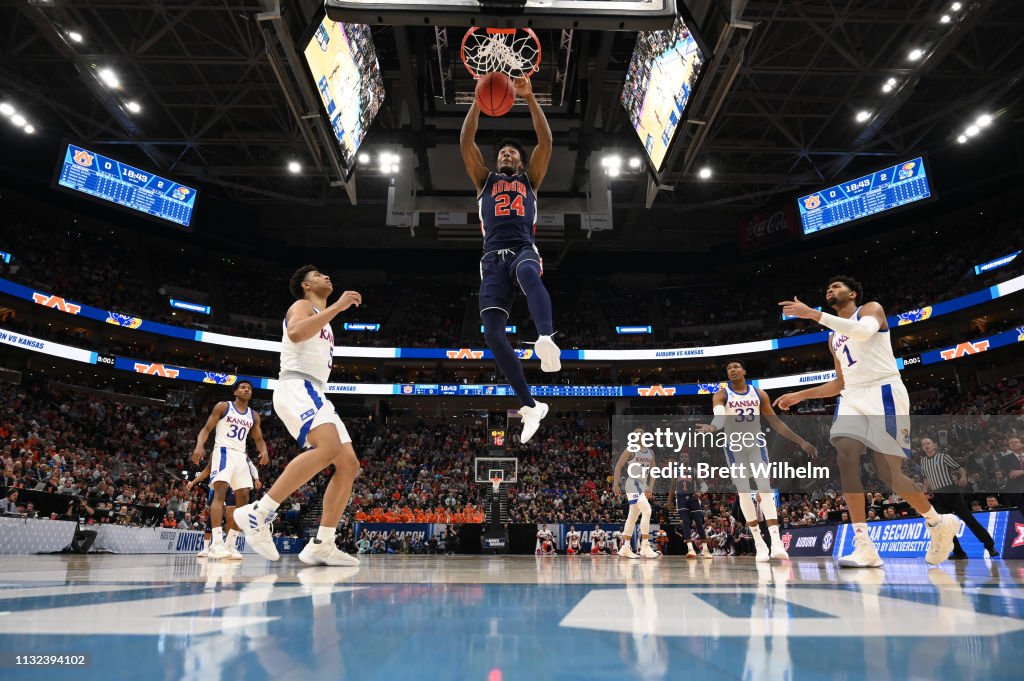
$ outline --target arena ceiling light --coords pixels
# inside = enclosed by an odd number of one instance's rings
[[[33,134],[35,131],[35,127],[30,124],[26,124],[23,129],[26,134]]]
[[[610,170],[614,168],[615,169],[621,168],[622,162],[622,158],[617,154],[610,154],[604,156],[601,161],[602,168],[603,167]]]
[[[871,113],[866,110],[860,110],[856,115],[856,121],[862,123],[866,121],[871,117]]]
[[[636,156],[630,158],[629,163],[629,167],[632,169],[639,169],[642,163],[640,158]]]
[[[20,127],[24,127],[27,123],[26,119],[20,114],[16,113],[10,117],[11,122],[16,126]]]
[[[133,100],[125,103],[125,106],[128,111],[134,114],[141,113],[141,107],[139,103]]]
[[[706,166],[699,169],[698,175],[700,178],[705,180],[710,178],[712,175],[712,171],[710,167]]]
[[[896,78],[891,77],[883,84],[882,89],[883,93],[888,93],[892,91],[896,87],[897,83]]]
[[[951,6],[951,10],[955,12],[960,10],[962,8],[962,4],[959,2],[953,2]]]
[[[10,103],[6,102],[2,102],[0,105],[0,114],[4,115],[9,117],[14,115],[16,111]]]
[[[973,124],[968,126],[964,132],[967,137],[973,137],[977,135],[980,131],[980,126]]]
[[[992,116],[988,114],[979,115],[974,124],[981,128],[987,127],[991,124],[992,120]]]
[[[79,31],[72,30],[67,33],[68,38],[73,42],[78,43],[82,43],[84,39],[82,34]]]
[[[371,158],[369,154],[365,152],[363,152],[358,155],[358,161],[362,164],[366,164],[370,162]]]
[[[103,68],[98,70],[97,74],[99,78],[104,84],[113,89],[119,89],[121,84],[117,75],[111,68]]]
[[[287,164],[287,168],[289,172],[293,174],[297,174],[301,172],[302,168],[301,164],[296,160],[290,160]]]
[[[960,134],[957,138],[958,143],[963,144],[967,142],[969,138],[964,134]]]
[[[923,57],[924,53],[922,49],[918,48],[913,48],[908,55],[908,59],[911,61],[918,61]]]

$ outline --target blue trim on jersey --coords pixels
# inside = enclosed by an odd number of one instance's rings
[[[761,447],[760,449],[761,459],[763,463],[768,464],[769,462],[767,451],[765,447]]]
[[[312,384],[308,381],[304,381],[304,385],[308,394],[313,402],[314,405],[317,410],[321,409],[323,406],[323,402],[320,398]]]
[[[303,449],[306,445],[306,440],[315,416],[305,422],[301,427],[297,437],[297,444]]]
[[[730,466],[735,463],[735,459],[733,455],[728,447],[726,447],[725,452],[727,460]]]
[[[739,393],[733,389],[730,384],[726,385],[728,391],[737,396],[744,396],[749,395],[752,387],[752,386],[749,382],[747,385],[747,390],[743,393]]]
[[[897,426],[894,399],[891,385],[886,384],[881,386],[883,408],[883,412],[885,416],[885,431],[896,441],[897,435]]]
[[[226,447],[221,446],[221,454],[220,465],[218,469],[218,472],[222,470],[226,467],[227,451]]]
[[[840,403],[841,397],[837,397],[836,407],[835,410],[832,423],[834,424],[838,418],[839,411],[840,407]]]

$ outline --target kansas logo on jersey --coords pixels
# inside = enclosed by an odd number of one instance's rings
[[[932,306],[928,306],[923,308],[908,311],[897,315],[899,320],[897,325],[901,326],[929,319],[932,315]]]
[[[146,364],[148,363],[135,362],[134,367],[134,371],[142,374],[158,376],[168,378],[177,378],[180,372],[180,369],[171,368],[159,363]]]
[[[674,396],[676,392],[676,388],[672,387],[665,387],[661,385],[654,385],[646,387],[638,387],[637,390],[639,395],[645,397],[668,396]]]
[[[82,149],[78,149],[74,151],[73,158],[74,163],[84,167],[91,167],[95,157],[87,151]]]
[[[478,360],[483,358],[484,352],[482,351],[478,351],[467,348],[462,348],[457,350],[447,350],[446,353],[448,359],[469,359]]]
[[[79,314],[81,310],[81,306],[76,304],[70,303],[60,296],[46,294],[33,291],[32,298],[35,303],[71,314]]]
[[[227,386],[234,385],[237,379],[237,376],[223,373],[209,372],[205,372],[203,383]]]
[[[913,177],[916,166],[916,162],[907,162],[899,169],[898,174],[898,180],[904,180]]]
[[[719,383],[698,383],[698,395],[704,395],[717,393],[720,390],[724,389],[726,383],[723,382]]]
[[[804,206],[806,210],[813,210],[818,208],[821,204],[821,199],[819,195],[812,195],[807,197],[803,200]]]
[[[107,316],[106,323],[112,324],[131,329],[138,329],[144,321],[140,318],[109,311]]]

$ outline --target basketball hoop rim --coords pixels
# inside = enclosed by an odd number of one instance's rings
[[[460,47],[460,57],[466,69],[475,80],[478,80],[487,74],[479,74],[470,67],[465,58],[465,52],[466,44],[470,36],[474,34],[481,28],[489,34],[514,34],[517,30],[521,30],[528,34],[533,40],[537,49],[537,55],[532,68],[524,77],[531,78],[533,74],[537,72],[542,59],[542,49],[541,42],[535,32],[530,28],[517,29],[513,28],[490,28],[474,26],[467,30],[462,40]]]

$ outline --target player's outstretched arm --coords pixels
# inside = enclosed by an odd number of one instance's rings
[[[475,141],[479,120],[480,110],[475,98],[465,119],[460,134],[460,148],[466,170],[478,193],[482,190],[487,179],[488,171],[479,148]]]
[[[219,402],[213,409],[206,423],[197,436],[196,444],[191,459],[194,464],[198,464],[205,453],[205,445],[210,433],[215,429],[217,422],[225,415],[227,408],[227,402]]]
[[[626,462],[631,457],[631,452],[627,449],[625,449],[617,460],[614,471],[613,484],[613,490],[617,495],[619,492],[619,487],[621,480],[622,469]]]
[[[712,400],[713,406],[713,412],[715,417],[712,423],[708,424],[697,424],[697,430],[700,432],[714,432],[723,428],[724,426],[726,399],[726,395],[724,390],[718,390],[713,396]]]
[[[517,78],[513,82],[516,95],[522,97],[528,104],[534,129],[539,142],[530,157],[527,173],[534,191],[538,191],[547,173],[552,152],[553,140],[551,131],[545,115],[534,95],[530,78]]]
[[[253,412],[254,420],[254,425],[252,431],[252,436],[257,449],[260,455],[260,465],[267,465],[269,462],[269,455],[267,447],[261,428],[261,419],[260,415]]]
[[[773,405],[785,411],[793,406],[806,399],[815,399],[835,396],[841,393],[845,385],[841,365],[837,356],[833,353],[836,378],[819,386],[783,395],[775,400]]]
[[[315,311],[312,304],[309,300],[297,300],[289,309],[286,316],[286,329],[289,340],[296,343],[305,341],[317,336],[324,327],[340,313],[353,305],[360,306],[362,302],[361,294],[354,291],[345,291],[336,301],[320,312]]]
[[[817,451],[816,447],[795,432],[786,424],[780,419],[773,409],[768,396],[764,390],[757,389],[760,398],[761,410],[761,415],[765,417],[773,429],[787,439],[801,447],[803,451],[812,456],[817,456]]]
[[[208,459],[206,466],[194,479],[186,484],[186,490],[191,491],[192,488],[199,483],[205,480],[210,476],[211,468],[211,461]]]

